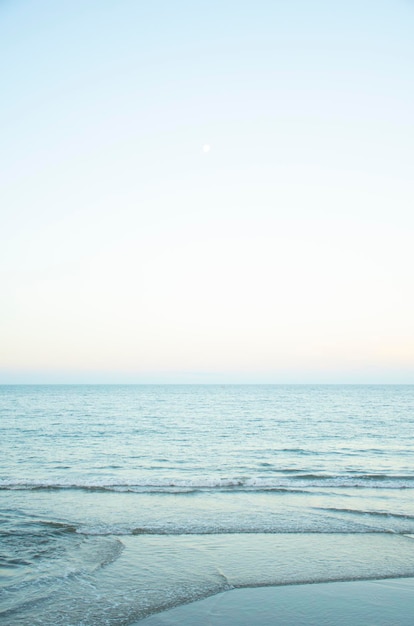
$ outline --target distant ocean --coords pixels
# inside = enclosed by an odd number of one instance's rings
[[[314,582],[414,576],[414,386],[309,386],[236,385],[0,386],[0,620],[4,626],[103,626],[125,626],[151,614],[232,588]]]

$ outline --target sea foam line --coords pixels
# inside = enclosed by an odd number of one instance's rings
[[[84,481],[62,481],[5,479],[0,481],[0,490],[60,490],[69,489],[129,492],[178,492],[188,492],[200,490],[247,491],[292,491],[296,492],[302,489],[331,487],[340,488],[366,488],[407,489],[414,488],[414,476],[408,475],[365,474],[361,475],[327,475],[311,473],[305,474],[298,473],[287,477],[278,477],[273,479],[256,477],[196,479],[191,480],[171,479],[173,480],[129,481],[120,482],[114,481],[98,481],[94,480]]]

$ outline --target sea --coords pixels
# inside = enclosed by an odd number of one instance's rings
[[[0,385],[0,617],[3,626],[127,626],[172,607],[196,601],[230,589],[339,581],[414,577],[414,385]]]

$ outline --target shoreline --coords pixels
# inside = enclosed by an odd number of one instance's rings
[[[150,616],[136,622],[130,626],[220,626],[230,626],[274,626],[278,624],[284,626],[365,626],[412,626],[414,611],[414,577],[408,578],[386,578],[371,580],[341,581],[232,589],[207,598],[173,608]]]

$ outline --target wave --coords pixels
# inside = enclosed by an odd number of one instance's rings
[[[290,472],[286,470],[287,474],[283,477],[267,478],[253,477],[178,479],[167,480],[129,481],[124,482],[89,480],[66,481],[18,480],[0,480],[0,490],[59,490],[72,489],[95,491],[101,491],[159,493],[189,493],[212,490],[223,491],[249,491],[300,492],[308,489],[329,487],[338,488],[366,488],[397,489],[414,489],[414,475],[390,475],[377,473],[365,474],[361,473],[349,474],[333,474]]]
[[[370,516],[387,519],[392,519],[407,520],[409,521],[414,520],[414,515],[395,513],[391,512],[370,510],[360,509],[342,508],[332,507],[316,507],[320,510],[329,512],[342,513],[347,513],[355,515],[359,515]]]
[[[291,535],[325,535],[378,535],[389,534],[406,536],[410,533],[414,533],[414,524],[407,529],[398,530],[370,527],[353,528],[351,533],[348,528],[336,526],[329,528],[315,528],[309,525],[300,530],[296,527],[291,529],[286,525],[267,525],[244,526],[236,524],[228,527],[209,526],[205,527],[201,525],[192,527],[178,526],[174,527],[168,526],[154,526],[131,528],[123,528],[117,525],[99,526],[82,526],[77,530],[77,534],[86,536],[99,537],[115,536],[119,537],[136,536],[158,536],[175,537],[196,536],[239,535],[270,535],[274,536]]]

